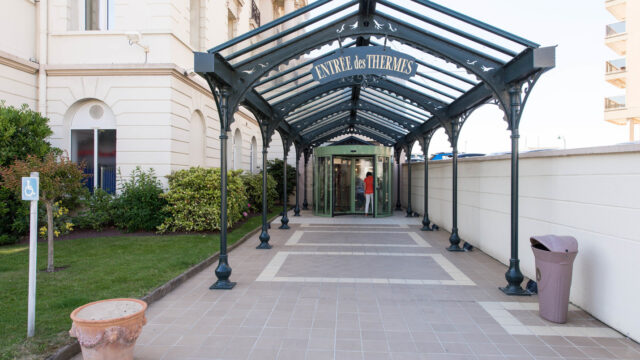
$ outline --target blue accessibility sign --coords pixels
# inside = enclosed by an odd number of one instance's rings
[[[22,200],[32,201],[39,199],[39,179],[35,177],[22,177]]]

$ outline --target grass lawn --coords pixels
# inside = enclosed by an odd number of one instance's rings
[[[0,247],[0,359],[42,359],[59,347],[72,341],[68,334],[71,324],[69,316],[73,309],[86,303],[102,299],[131,297],[140,298],[219,250],[219,235],[121,236],[67,240],[56,242],[54,259],[56,267],[69,266],[64,270],[53,273],[39,271],[37,275],[36,331],[34,339],[27,339],[28,246],[22,245]],[[261,224],[261,216],[256,216],[228,234],[228,243],[232,244]],[[38,243],[38,269],[45,270],[47,261],[47,243]],[[276,210],[268,216],[276,216]]]

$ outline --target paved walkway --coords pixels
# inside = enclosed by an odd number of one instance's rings
[[[212,291],[207,288],[215,281],[212,267],[201,273],[149,308],[147,315],[149,322],[139,339],[136,351],[136,359],[290,359],[297,360],[337,359],[640,359],[640,346],[578,309],[571,306],[568,324],[559,325],[541,319],[537,313],[537,297],[507,297],[496,288],[504,283],[506,267],[477,250],[469,253],[450,253],[445,250],[449,235],[446,231],[420,232],[417,218],[408,219],[400,216],[378,219],[355,217],[321,218],[304,211],[302,217],[291,217],[291,230],[270,229],[272,250],[256,250],[257,235],[230,253],[230,264],[233,269],[232,280],[239,283],[232,291]]]

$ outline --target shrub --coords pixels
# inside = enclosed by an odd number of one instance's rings
[[[65,235],[74,230],[74,225],[69,214],[69,209],[63,206],[62,201],[58,201],[52,205],[53,219],[53,233],[55,238]],[[38,233],[41,238],[46,238],[48,232],[48,228],[46,216],[46,212],[38,211],[39,223],[46,224],[40,227]]]
[[[143,171],[139,166],[131,172],[130,178],[125,181],[121,181],[120,195],[113,200],[113,221],[115,226],[119,229],[129,232],[140,231],[152,231],[162,224],[165,218],[164,209],[167,201],[161,196],[163,193],[162,185],[155,175],[154,169]]]
[[[177,171],[168,176],[169,182],[169,191],[162,196],[168,203],[165,210],[169,216],[158,229],[160,232],[173,231],[207,231],[220,230],[221,226],[220,217],[221,212],[220,169],[208,169],[196,167],[186,170]],[[247,207],[247,198],[243,182],[239,175],[241,171],[229,171],[227,185],[228,189],[227,196],[228,225],[229,227],[243,218],[243,213]]]
[[[4,101],[0,101],[0,167],[6,167],[12,164],[17,160],[24,160],[30,155],[41,157],[53,151],[60,153],[58,149],[53,148],[46,139],[53,133],[47,123],[48,119],[37,112],[29,110],[25,104],[20,108],[4,106]],[[17,241],[19,237],[28,231],[28,203],[21,200],[13,190],[0,186],[0,245],[13,243]]]
[[[243,174],[242,178],[250,207],[249,210],[255,213],[260,213],[262,210],[262,173],[256,174]],[[278,198],[278,193],[276,189],[277,183],[275,179],[269,174],[267,174],[267,193],[268,209],[273,209],[274,205]]]
[[[74,220],[75,224],[78,228],[91,229],[98,231],[102,231],[106,227],[113,225],[114,200],[115,200],[114,196],[101,189],[95,189],[94,194],[88,196],[83,199],[81,212],[78,214]]]
[[[273,176],[277,183],[276,188],[278,195],[278,201],[282,203],[283,195],[283,160],[278,159],[268,161],[267,170],[269,175]],[[295,172],[295,168],[287,164],[287,195],[290,196],[294,192],[296,183]]]

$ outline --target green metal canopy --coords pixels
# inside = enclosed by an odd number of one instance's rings
[[[275,131],[279,132],[283,140],[285,162],[291,144],[295,145],[297,161],[304,152],[306,164],[311,149],[337,137],[348,134],[367,137],[387,146],[394,146],[397,160],[402,149],[408,155],[414,142],[420,139],[425,156],[434,131],[444,128],[452,147],[453,157],[453,211],[449,251],[461,251],[457,225],[457,143],[461,127],[472,111],[484,104],[492,103],[503,109],[512,140],[511,177],[511,258],[506,277],[508,284],[502,291],[511,295],[526,295],[520,284],[524,280],[518,266],[518,146],[520,117],[531,90],[541,74],[555,66],[555,47],[545,47],[427,0],[318,0],[309,5],[218,46],[205,53],[195,53],[195,71],[207,80],[217,103],[221,125],[221,180],[222,192],[220,261],[216,273],[218,280],[211,288],[232,289],[226,251],[226,150],[226,141],[233,115],[241,105],[249,109],[258,120],[263,138],[263,168],[265,168],[267,148]],[[263,225],[260,249],[269,249],[265,202],[263,206]],[[424,166],[424,208],[428,210],[428,166]],[[285,197],[281,229],[289,229]],[[428,214],[425,210],[422,230],[429,230]],[[410,193],[406,216],[413,216]],[[263,172],[263,193],[266,193],[267,176]],[[409,165],[408,192],[411,191],[411,169]],[[297,190],[295,215],[299,214]]]
[[[554,66],[555,48],[540,48],[537,44],[426,0],[389,1],[385,0],[336,1],[320,0],[203,53],[196,53],[195,70],[209,81],[215,95],[221,96],[221,89],[228,88],[228,108],[231,114],[241,105],[251,110],[263,127],[265,139],[277,130],[303,147],[317,146],[328,139],[346,134],[361,134],[386,145],[410,144],[434,128],[443,127],[453,141],[460,117],[488,101],[494,101],[507,113],[511,112],[509,91],[525,84],[528,91],[542,72]],[[366,47],[399,52],[415,59],[415,77],[403,79],[381,74],[380,68],[322,83],[315,80],[312,71],[315,64],[353,47]],[[509,127],[517,127],[518,118],[510,120]],[[225,126],[233,121],[231,116]]]

